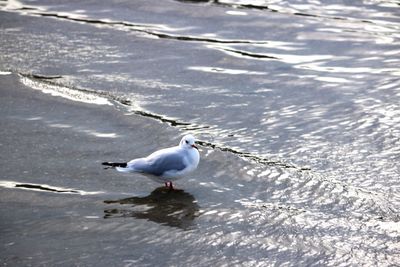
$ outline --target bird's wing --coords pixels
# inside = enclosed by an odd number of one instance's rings
[[[184,159],[184,154],[180,153],[176,151],[168,151],[168,150],[161,153],[154,154],[150,156],[152,157],[137,159],[132,161],[128,163],[128,167],[138,172],[155,175],[158,176],[162,176],[165,172],[173,170],[180,171],[186,168],[187,166]]]

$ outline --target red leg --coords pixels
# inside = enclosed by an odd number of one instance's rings
[[[171,181],[167,181],[166,183],[165,181],[165,186],[172,190],[173,188],[174,190],[173,185]]]

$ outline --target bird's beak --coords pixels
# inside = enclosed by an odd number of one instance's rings
[[[194,144],[190,146],[192,146],[192,147],[198,150],[198,147]]]

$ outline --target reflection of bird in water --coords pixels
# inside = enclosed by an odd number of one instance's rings
[[[164,182],[167,187],[173,188],[172,181],[176,180],[196,169],[199,162],[200,156],[197,148],[195,144],[195,138],[191,135],[185,135],[181,140],[178,146],[162,149],[155,152],[144,158],[138,158],[125,163],[104,162],[101,164],[111,167],[115,167],[119,172],[132,173],[140,173],[158,182]]]
[[[104,218],[127,217],[133,217],[141,219],[147,219],[154,222],[184,229],[188,229],[192,225],[193,221],[198,215],[199,208],[194,197],[190,194],[181,190],[173,190],[163,187],[159,187],[146,197],[132,197],[119,200],[107,200],[103,203],[110,204],[121,204],[114,208],[109,208],[104,210]]]

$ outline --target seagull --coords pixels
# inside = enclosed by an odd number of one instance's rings
[[[197,146],[195,144],[196,138],[189,134],[182,138],[178,146],[162,149],[154,152],[147,157],[134,159],[128,162],[123,163],[103,162],[102,165],[113,167],[118,171],[124,173],[140,173],[157,182],[164,182],[166,187],[173,189],[172,181],[174,181],[193,171],[197,168],[200,158]]]

